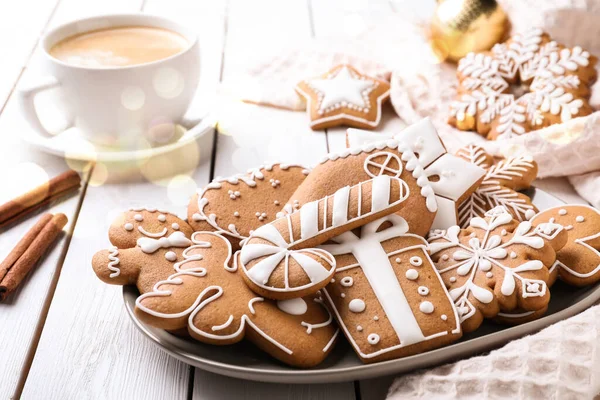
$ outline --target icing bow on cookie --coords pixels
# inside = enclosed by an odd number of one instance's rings
[[[179,231],[176,231],[167,237],[162,237],[157,239],[149,237],[141,237],[137,240],[137,244],[141,249],[145,253],[153,253],[162,248],[177,247],[186,247],[192,244],[190,240],[185,236],[183,232]]]

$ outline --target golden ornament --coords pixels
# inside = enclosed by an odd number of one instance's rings
[[[439,0],[431,24],[430,40],[433,50],[440,61],[448,60],[457,61],[468,53],[488,50],[495,44],[501,41],[508,30],[509,23],[505,13],[495,0]]]

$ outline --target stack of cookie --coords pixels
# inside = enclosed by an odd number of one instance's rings
[[[449,123],[461,130],[472,130],[492,140],[510,138],[557,123],[562,123],[574,118],[591,114],[593,111],[589,104],[591,88],[597,77],[595,66],[598,59],[578,46],[569,48],[551,39],[549,35],[537,27],[512,36],[507,42],[495,45],[490,52],[470,53],[459,61],[457,72],[458,84],[457,95],[450,107]]]
[[[494,184],[513,191],[520,186],[509,181],[521,181],[510,172],[523,167],[484,166],[480,153],[474,159],[448,154],[430,122],[425,119],[387,140],[366,144],[328,155],[312,170],[298,165],[269,164],[229,178],[218,178],[203,189],[190,201],[187,222],[166,211],[145,208],[127,211],[111,226],[109,236],[114,247],[96,254],[92,262],[96,274],[108,284],[136,284],[141,294],[136,303],[136,314],[143,322],[211,344],[232,344],[245,338],[284,363],[302,368],[316,365],[325,359],[342,331],[363,362],[376,362],[415,354],[458,341],[464,331],[476,329],[484,318],[502,318],[502,314],[542,313],[550,298],[548,289],[557,275],[552,269],[558,252],[578,229],[566,227],[540,213],[532,222],[513,219],[520,216],[488,201],[486,188]],[[461,220],[460,209],[475,195],[486,201],[475,210],[465,229],[456,226]],[[573,261],[571,252],[561,260],[566,266]],[[502,182],[491,182],[499,176],[507,176]],[[590,213],[584,214],[586,222],[593,219]],[[571,210],[561,218],[578,213]],[[428,243],[424,237],[433,229]]]

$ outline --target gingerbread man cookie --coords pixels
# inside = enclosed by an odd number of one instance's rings
[[[470,225],[466,230],[454,225],[445,231],[432,231],[428,240],[432,258],[447,287],[459,313],[463,330],[468,333],[478,328],[484,318],[493,318],[500,312],[512,311],[518,308],[527,311],[537,311],[547,306],[550,296],[548,285],[551,279],[549,270],[556,259],[556,252],[562,248],[566,241],[566,234],[561,225],[551,223],[541,224],[534,228],[530,221],[518,222],[502,207],[497,207],[485,213],[485,218],[477,217],[471,219]]]
[[[169,212],[152,208],[136,208],[119,215],[111,225],[109,229],[109,239],[113,246],[109,249],[97,252],[92,259],[92,266],[97,276],[103,281],[110,284],[120,285],[135,284],[142,293],[149,291],[156,282],[167,277],[172,274],[174,264],[182,259],[183,250],[191,244],[190,239],[193,229],[183,220]]]
[[[375,128],[381,120],[382,106],[389,96],[390,90],[389,83],[375,78],[369,77],[360,73],[350,65],[339,65],[320,77],[300,82],[296,87],[297,93],[306,99],[311,129],[318,130],[340,125],[346,125],[360,128],[371,129]]]
[[[309,367],[319,364],[330,352],[338,334],[338,330],[329,311],[322,304],[323,300],[318,296],[312,296],[283,301],[274,301],[258,296],[247,287],[238,271],[237,262],[232,262],[232,246],[222,235],[212,232],[195,232],[192,237],[193,244],[183,252],[185,259],[175,265],[174,273],[166,279],[156,283],[153,290],[140,296],[136,301],[135,314],[144,322],[164,329],[175,330],[186,327],[193,338],[205,343],[223,345],[236,343],[246,338],[269,354],[287,364],[300,367]]]
[[[367,142],[340,152],[327,155],[291,197],[291,208],[296,209],[306,203],[332,194],[343,186],[356,184],[374,177],[385,175],[400,178],[408,185],[411,194],[397,213],[409,223],[410,232],[425,236],[431,227],[446,227],[456,223],[456,205],[462,202],[475,190],[486,172],[478,166],[468,163],[456,156],[447,153],[435,129],[429,119],[425,119],[405,129],[390,139],[374,142]]]
[[[320,247],[334,255],[337,265],[334,278],[323,291],[346,335],[361,360],[368,363],[412,355],[439,347],[457,340],[461,337],[460,321],[451,299],[427,252],[427,242],[419,236],[407,233],[408,225],[404,219],[393,214],[361,226],[360,231],[347,231]]]
[[[238,249],[240,241],[246,239],[253,230],[276,219],[276,215],[283,207],[296,189],[309,173],[309,169],[300,165],[278,164],[269,164],[229,178],[217,178],[192,198],[188,207],[188,220],[195,231],[213,231],[221,233],[231,240],[234,249]]]
[[[557,259],[553,267],[558,267],[558,273],[561,279],[570,285],[583,286],[597,282],[600,278],[600,213],[594,208],[584,205],[565,205],[552,208],[539,213],[530,221],[535,225],[549,223],[557,223],[563,225],[568,237],[566,244],[557,254]]]
[[[532,203],[530,198],[526,195],[516,191],[528,189],[537,175],[537,163],[529,156],[512,157],[495,162],[494,158],[481,147],[471,144],[458,150],[456,155],[486,170],[484,178],[478,188],[463,202],[458,206],[458,225],[465,228],[469,225],[471,219],[478,216],[483,217],[486,212],[498,206],[504,206],[516,220],[522,221],[531,219],[538,210]]]
[[[240,258],[243,275],[250,288],[262,296],[274,299],[288,299],[314,293],[326,285],[335,271],[335,261],[330,254],[314,247],[333,237],[397,210],[408,197],[408,187],[404,181],[386,175],[382,175],[350,187],[343,187],[332,195],[306,204],[296,212],[284,216],[269,224],[255,230],[242,248]]]

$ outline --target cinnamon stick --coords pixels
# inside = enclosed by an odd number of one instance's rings
[[[7,271],[0,281],[0,301],[2,301],[16,289],[42,256],[54,242],[68,221],[67,217],[63,213],[59,213],[52,216],[38,233],[34,235],[34,230],[38,229],[42,219],[46,219],[48,214],[44,215],[40,221],[30,230],[6,259],[14,259],[16,254],[23,252],[12,265],[7,267]],[[22,244],[29,243],[26,249],[22,251]],[[30,241],[32,234],[34,239]],[[10,261],[4,260],[8,264]]]
[[[0,282],[1,282],[9,270],[15,263],[26,251],[42,230],[53,217],[52,213],[45,213],[25,235],[8,255],[0,264]]]
[[[0,205],[0,226],[6,222],[33,211],[43,204],[63,193],[80,186],[80,178],[78,173],[72,170],[70,170],[53,178],[47,182],[12,200],[4,204]]]

